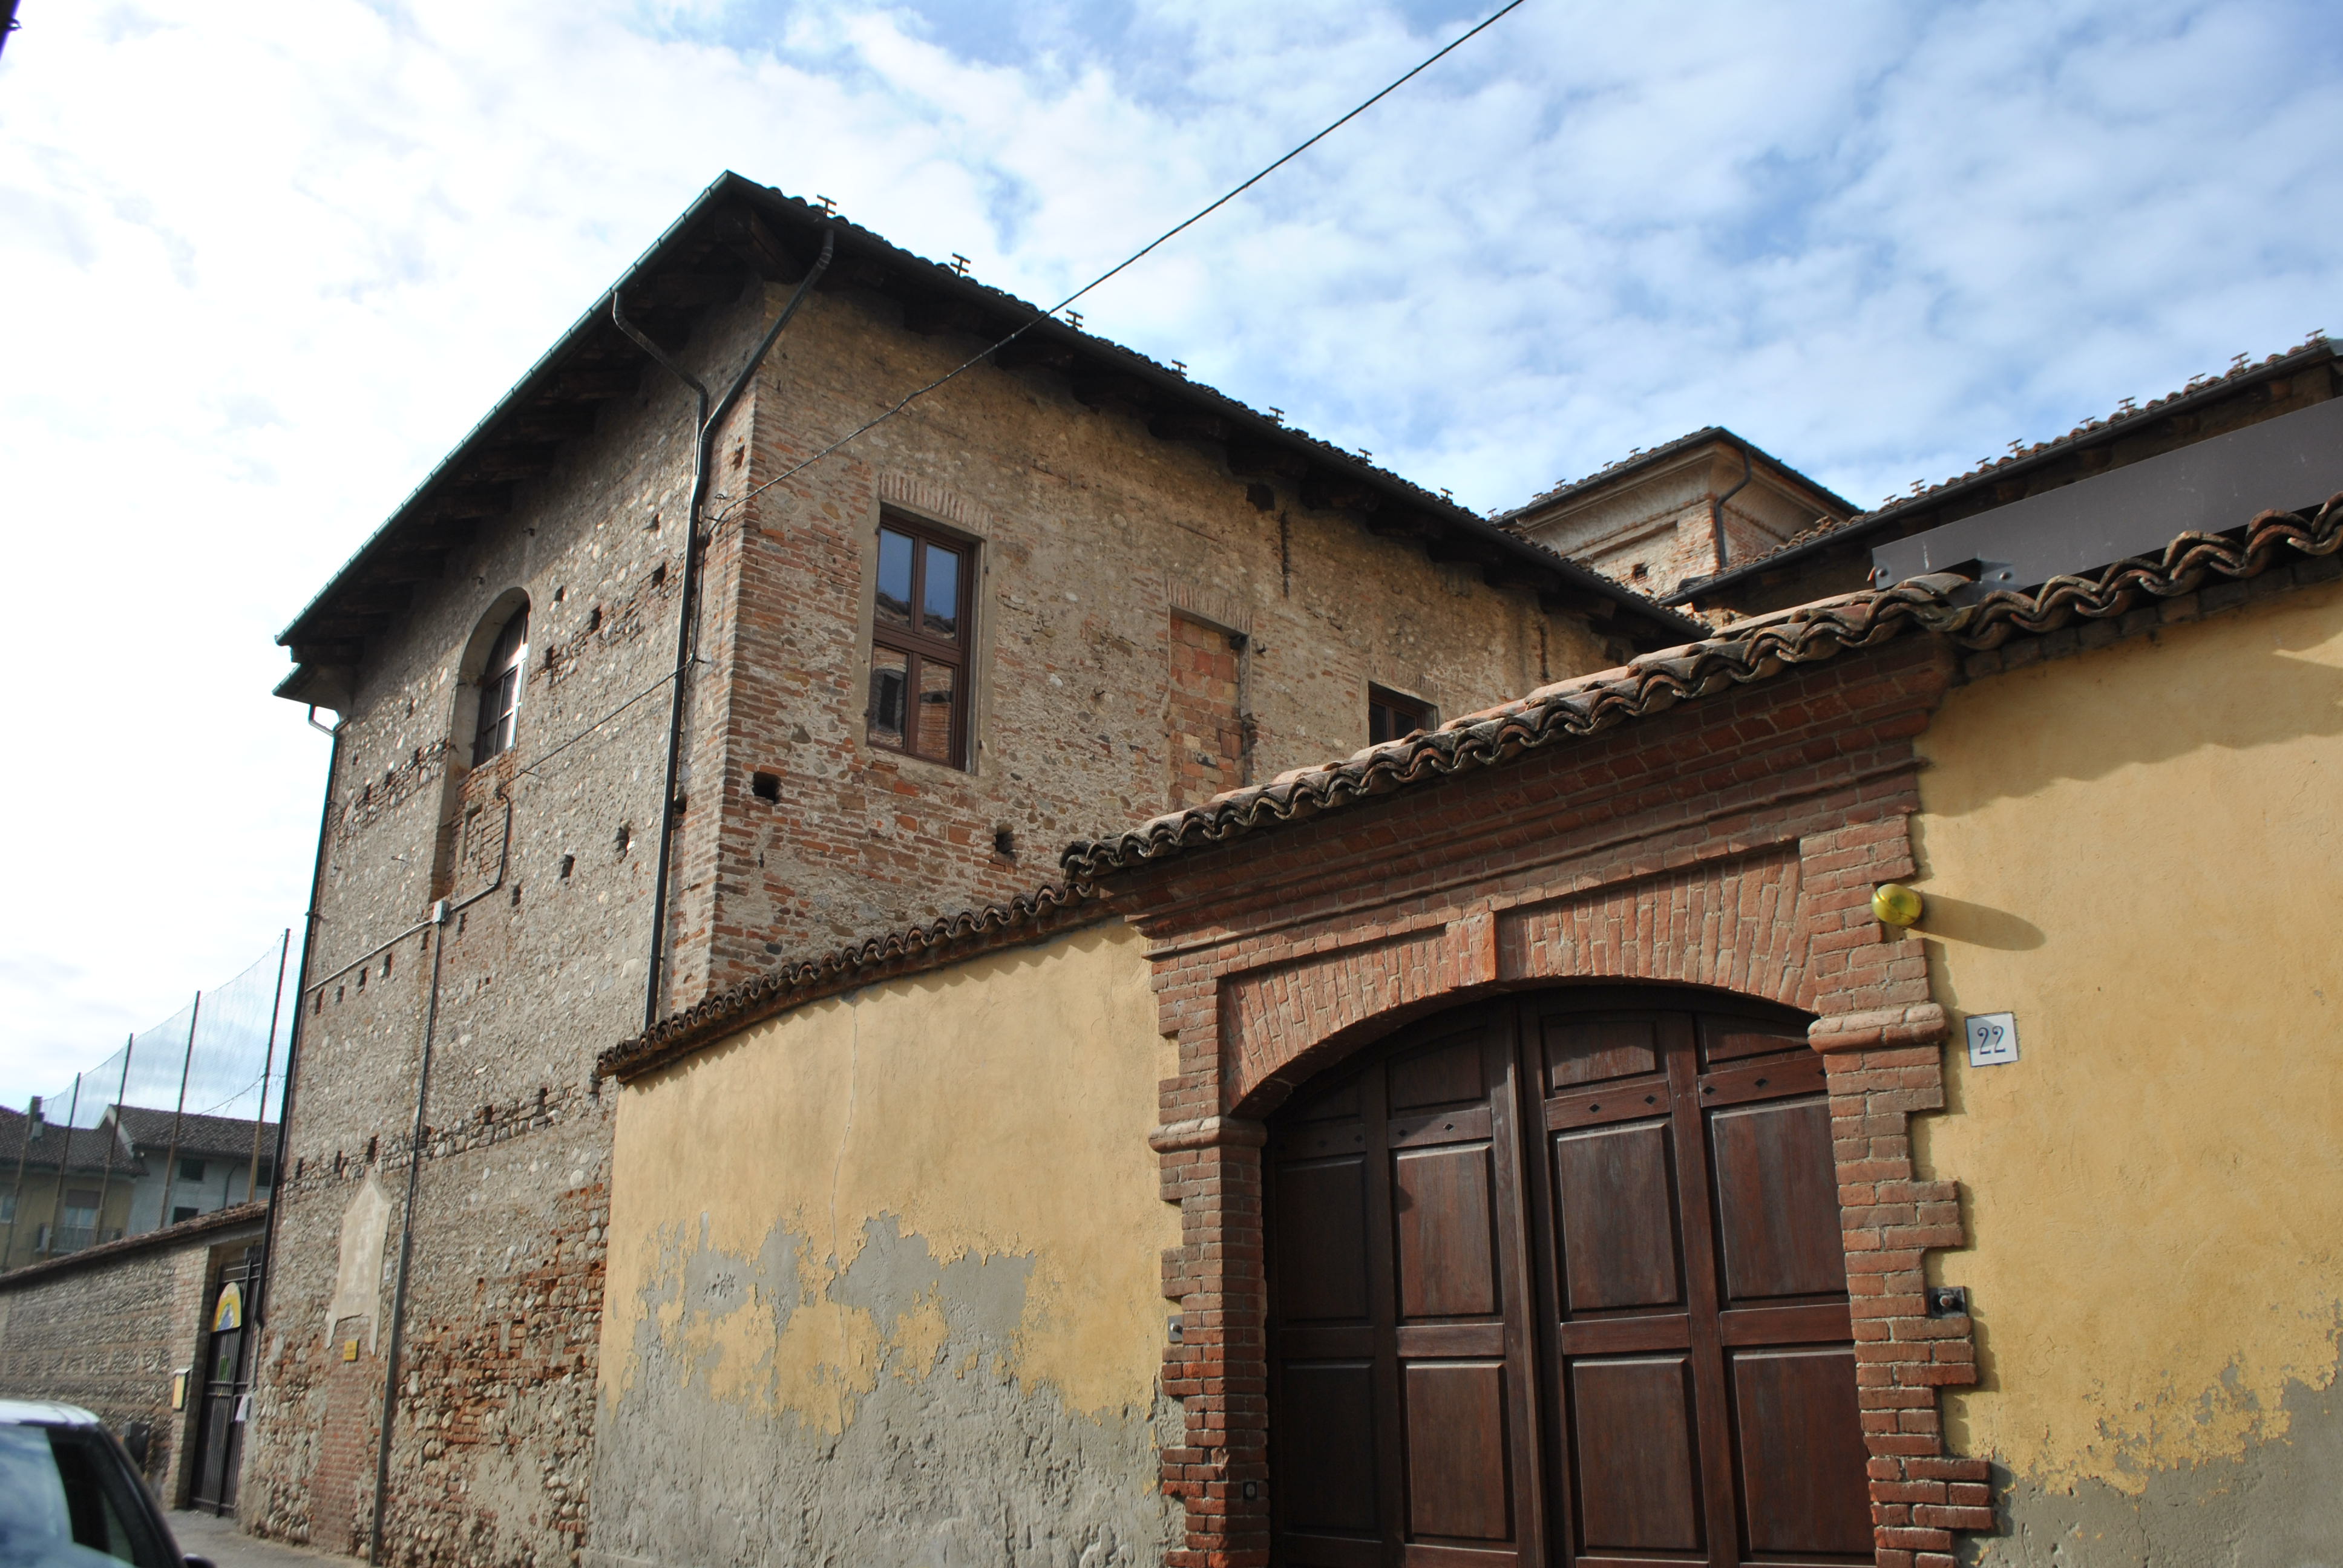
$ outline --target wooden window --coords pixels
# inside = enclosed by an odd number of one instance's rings
[[[499,633],[478,679],[479,703],[472,764],[478,767],[512,747],[515,739],[518,699],[527,659],[528,610],[525,606],[513,615]]]
[[[880,529],[866,736],[871,745],[955,767],[966,766],[972,548],[889,516]]]
[[[1436,714],[1431,705],[1379,686],[1369,686],[1370,745],[1398,739],[1419,730],[1429,730],[1436,727]]]

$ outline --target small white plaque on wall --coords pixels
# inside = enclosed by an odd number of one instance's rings
[[[1970,1015],[1965,1021],[1969,1065],[1976,1067],[2012,1063],[2019,1060],[2019,1047],[2014,1012]]]

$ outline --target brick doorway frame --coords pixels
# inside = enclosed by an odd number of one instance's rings
[[[1936,1390],[1976,1381],[1970,1320],[1927,1315],[1923,1253],[1965,1242],[1955,1183],[1916,1179],[1907,1119],[1942,1106],[1945,1013],[1929,997],[1924,952],[1871,918],[1872,887],[1914,875],[1907,820],[1917,805],[1912,742],[1950,680],[1946,656],[1925,643],[1787,677],[1569,747],[1557,747],[1252,840],[1118,876],[1109,893],[1151,940],[1161,1030],[1179,1043],[1180,1073],[1162,1082],[1155,1133],[1164,1200],[1181,1206],[1183,1241],[1164,1257],[1164,1296],[1182,1304],[1179,1338],[1165,1348],[1163,1389],[1185,1409],[1183,1442],[1161,1452],[1161,1485],[1185,1508],[1185,1541],[1166,1559],[1172,1568],[1243,1568],[1269,1563],[1267,1363],[1260,1155],[1267,1114],[1307,1080],[1413,1020],[1499,992],[1575,981],[1691,986],[1792,1006],[1816,1016],[1808,1038],[1826,1061],[1879,1568],[1952,1568],[1952,1532],[1993,1527],[1986,1462],[1945,1452]]]

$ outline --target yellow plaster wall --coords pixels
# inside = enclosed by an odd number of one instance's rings
[[[1936,1258],[1942,1282],[1971,1287],[1986,1381],[1944,1400],[1955,1451],[1998,1459],[2022,1482],[2066,1492],[2094,1481],[2137,1498],[2174,1470],[2244,1459],[2259,1445],[2288,1442],[2288,1391],[2328,1389],[2336,1376],[2343,1299],[2343,937],[2337,914],[2343,876],[2343,588],[2328,585],[1956,689],[1926,738],[1916,834],[1935,995],[1954,1013],[2015,1011],[2023,1051],[2019,1063],[1971,1070],[1957,1040],[1948,1050],[1948,1111],[1914,1123],[1924,1171],[1963,1183],[1972,1245]]]
[[[1169,1305],[1160,1296],[1160,1250],[1178,1242],[1178,1213],[1161,1202],[1147,1134],[1156,1121],[1157,1081],[1175,1066],[1160,1034],[1141,940],[1118,922],[809,1004],[618,1091],[601,1374],[605,1417],[645,1373],[639,1334],[648,1311],[663,1318],[651,1338],[681,1355],[714,1402],[793,1415],[812,1431],[840,1432],[885,1372],[910,1379],[937,1372],[950,1303],[934,1298],[885,1320],[834,1289],[860,1255],[872,1227],[922,1241],[937,1263],[1008,1259],[1030,1269],[1009,1352],[987,1371],[1094,1417],[1152,1403]],[[687,1255],[752,1261],[769,1255],[777,1234],[792,1239],[795,1283],[790,1301],[749,1296],[721,1312],[701,1312],[672,1279]]]

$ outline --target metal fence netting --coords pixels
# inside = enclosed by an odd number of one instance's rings
[[[18,1110],[0,1107],[0,1269],[14,1268],[163,1228],[266,1196],[275,1181],[273,1163],[285,1082],[285,1042],[294,1018],[288,933],[246,970],[217,988],[199,993],[170,1018],[134,1036],[112,1055]]]

